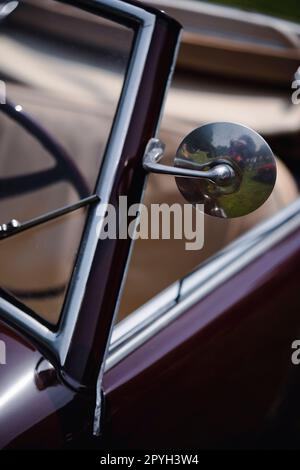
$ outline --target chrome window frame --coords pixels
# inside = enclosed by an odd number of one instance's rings
[[[272,217],[259,224],[235,240],[203,263],[194,271],[171,285],[149,301],[133,312],[127,317],[114,326],[104,371],[108,371],[164,328],[223,283],[257,258],[300,227],[300,196],[291,204]]]
[[[53,361],[61,368],[64,364],[71,343],[94,256],[98,240],[99,218],[97,211],[100,204],[109,200],[125,140],[129,127],[145,65],[155,25],[155,15],[135,5],[125,3],[121,0],[57,0],[62,3],[69,4],[113,21],[132,29],[135,34],[131,53],[117,110],[104,156],[99,177],[96,186],[95,194],[99,196],[99,202],[91,208],[84,230],[75,265],[59,323],[57,329],[52,328],[15,305],[0,296],[0,318],[34,340]]]

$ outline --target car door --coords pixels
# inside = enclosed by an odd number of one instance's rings
[[[184,276],[131,313],[123,309],[121,318],[126,315],[114,328],[103,381],[106,406],[105,424],[107,445],[118,448],[201,448],[277,446],[296,446],[298,437],[297,426],[300,411],[297,402],[298,372],[291,360],[293,342],[299,335],[299,300],[298,296],[300,243],[300,208],[298,199],[280,211],[276,209],[267,221],[265,214],[261,223],[196,267],[195,261],[193,272]],[[258,43],[273,35],[283,35],[279,22],[270,34],[271,20],[265,19],[269,26],[265,28],[262,17],[258,31],[248,24],[255,20],[249,14],[245,20],[241,11],[225,11],[224,15],[216,6],[189,4],[194,13],[188,16],[188,8],[181,9],[179,4],[165,3],[165,7],[176,10],[191,23],[191,34],[185,32],[183,46],[179,54],[183,67],[179,69],[177,103],[182,103],[180,93],[189,99],[190,107],[197,98],[195,91],[197,79],[204,88],[203,94],[198,93],[207,107],[203,112],[200,99],[195,106],[196,112],[216,120],[211,111],[215,99],[215,115],[238,113],[238,100],[230,90],[225,89],[225,99],[220,91],[225,85],[222,78],[234,75],[228,68],[230,63],[239,65],[236,55],[244,46],[234,47],[236,29],[250,41],[253,34],[253,48],[247,49],[256,64],[258,56],[269,53],[265,47],[261,52]],[[298,110],[290,104],[290,84],[299,62],[299,50],[296,46],[299,26],[293,23],[294,32],[284,38],[294,51],[283,57],[285,65],[278,75],[263,73],[263,68],[258,67],[259,77],[251,67],[252,86],[260,90],[260,98],[277,94],[265,84],[277,81],[287,87],[284,100],[286,109],[298,116]],[[297,175],[292,140],[299,138],[299,126],[288,132],[290,140],[282,139],[289,121],[282,116],[278,129],[272,128],[272,119],[264,104],[252,116],[257,126],[261,124],[279,155],[290,155],[289,162]],[[213,79],[210,75],[208,86],[197,74],[184,95],[184,67],[203,72],[212,67],[215,74],[222,75],[215,96],[211,91]],[[227,33],[233,50],[226,64],[213,60],[214,48],[224,47],[222,24],[235,22],[235,29],[228,28]],[[176,89],[170,89],[175,101],[168,107],[170,127],[165,127],[165,135],[171,143],[177,130],[174,117]],[[148,265],[138,271],[138,275],[151,285],[154,274],[163,282],[158,261],[156,270]],[[207,29],[197,38],[195,31],[197,10],[210,16]],[[208,235],[221,240],[223,234],[221,225],[216,224]],[[249,84],[248,63],[244,56],[245,66],[233,73],[238,76],[246,75]],[[195,45],[202,42],[210,51],[207,58]],[[169,247],[182,263],[183,255],[169,242]],[[247,107],[243,117],[251,116],[251,103],[244,101]],[[273,52],[279,61],[272,44],[268,60],[273,63]],[[227,92],[232,98],[232,109],[226,102]],[[244,96],[252,95],[251,88],[245,87]],[[243,108],[242,92],[238,87],[238,97]],[[186,120],[189,115],[187,109],[180,108]],[[241,83],[232,80],[232,86],[241,87]],[[145,299],[140,293],[138,283],[136,296]],[[212,37],[212,28],[221,39]],[[164,262],[161,258],[161,271],[165,273]],[[180,271],[175,259],[172,266]],[[129,291],[134,294],[134,282]],[[283,194],[290,188],[286,183]],[[126,305],[133,305],[126,297]],[[212,17],[216,8],[217,19]],[[194,49],[188,56],[188,48]],[[188,125],[183,121],[182,129]],[[263,123],[268,114],[270,119]],[[211,36],[209,42],[205,35]],[[134,268],[138,267],[136,258]]]
[[[106,429],[109,444],[116,447],[155,448],[159,447],[200,448],[246,445],[260,445],[265,432],[277,423],[285,422],[283,429],[279,429],[279,445],[295,443],[297,436],[295,429],[299,413],[298,402],[290,398],[296,394],[297,368],[291,364],[292,344],[299,333],[299,298],[298,293],[300,242],[300,208],[298,201],[282,213],[247,234],[222,251],[209,262],[181,281],[176,283],[117,325],[113,335],[104,378],[104,391],[106,398]]]
[[[74,445],[83,446],[100,433],[102,368],[131,240],[99,240],[99,208],[101,203],[110,203],[117,207],[119,195],[126,195],[130,203],[139,202],[145,177],[142,167],[142,156],[148,140],[155,135],[164,98],[173,68],[180,29],[180,24],[159,11],[136,3],[116,0],[60,2],[27,0],[20,5],[14,4],[3,12],[4,53],[1,62],[1,84],[7,92],[0,109],[5,116],[3,127],[9,146],[3,171],[8,170],[1,181],[9,193],[1,193],[6,202],[1,213],[6,218],[19,208],[20,218],[8,226],[3,224],[2,251],[2,283],[0,315],[1,319],[1,345],[6,346],[6,359],[0,370],[1,448],[57,448]],[[57,232],[53,225],[79,210],[83,211],[80,225],[71,225],[67,231]],[[37,191],[62,181],[75,186],[75,193],[56,189],[49,195],[39,195]],[[19,174],[10,174],[20,165],[14,164],[12,144],[23,151],[24,165]],[[58,162],[54,168],[41,168],[39,160],[46,152]],[[9,199],[27,193],[32,198],[27,207],[24,201],[16,207]],[[31,231],[46,230],[47,238],[43,242]],[[62,269],[63,287],[51,284],[58,279],[59,265]],[[105,66],[102,75],[98,60],[101,55]],[[19,240],[20,246],[8,247],[13,240]],[[22,67],[22,60],[25,56],[30,67]],[[90,184],[77,187],[86,177]],[[116,80],[116,70],[121,67],[120,80]],[[29,288],[32,279],[39,290]],[[22,237],[27,234],[28,245],[22,243]],[[108,110],[112,93],[114,107]],[[28,149],[35,145],[41,146],[33,152]],[[72,245],[72,255],[67,254]]]

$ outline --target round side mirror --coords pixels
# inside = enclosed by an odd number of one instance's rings
[[[234,177],[226,178],[225,172],[223,182],[221,173],[218,182],[203,178],[187,178],[183,176],[176,176],[176,182],[179,189],[186,200],[194,205],[203,203],[205,213],[214,216],[225,218],[231,218],[245,215],[255,210],[265,202],[272,192],[276,181],[276,165],[275,158],[268,144],[258,133],[243,125],[227,122],[217,122],[204,125],[196,129],[184,138],[177,151],[174,163],[175,167],[203,171],[209,171],[215,167],[221,169],[229,166],[233,171]]]

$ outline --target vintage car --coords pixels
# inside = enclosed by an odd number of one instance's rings
[[[155,449],[267,447],[299,447],[300,371],[291,359],[294,341],[300,339],[300,215],[299,182],[300,106],[291,101],[300,61],[300,26],[295,22],[261,14],[194,1],[48,0],[3,1],[0,6],[0,261],[0,449]],[[98,211],[104,202],[118,209],[122,195],[131,204],[197,204],[205,206],[203,249],[186,251],[185,239],[137,239],[134,244],[130,237],[101,238],[105,218]]]

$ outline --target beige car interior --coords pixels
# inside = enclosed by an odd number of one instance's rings
[[[166,163],[171,164],[182,138],[195,128],[205,123],[215,121],[228,121],[239,122],[253,128],[263,135],[279,135],[286,132],[300,134],[300,107],[292,105],[290,86],[300,62],[300,26],[275,20],[264,16],[200,2],[176,0],[152,0],[153,6],[159,6],[182,23],[184,30],[174,78],[168,96],[161,125],[160,138],[166,145]],[[272,195],[261,208],[246,216],[228,220],[204,216],[204,247],[197,252],[185,250],[185,240],[137,240],[133,250],[118,316],[120,320],[145,303],[169,285],[195,269],[204,261],[242,234],[260,222],[275,214],[298,197],[297,185],[291,173],[283,162],[287,155],[277,155],[277,181]],[[143,202],[149,207],[151,203],[186,203],[177,188],[174,177],[151,174],[148,180]]]
[[[202,262],[224,247],[240,235],[258,223],[273,215],[296,199],[298,195],[297,185],[292,175],[283,162],[277,157],[277,179],[275,187],[271,196],[260,208],[246,216],[233,219],[221,219],[205,215],[204,226],[204,247],[198,251],[186,251],[185,246],[185,240],[143,240],[139,239],[135,242],[119,313],[119,320],[145,303],[169,285],[192,271]],[[167,149],[166,161],[171,164],[182,136],[187,134],[189,130],[198,126],[199,122],[192,119],[188,121],[176,120],[172,114],[168,114],[169,104],[172,110],[172,99],[176,100],[176,81],[167,105],[161,131],[161,139],[166,143]],[[158,204],[164,202],[169,204],[178,203],[182,204],[186,202],[179,192],[173,177],[153,174],[148,179],[143,203],[148,207],[153,203]],[[194,109],[200,109],[201,97],[201,91],[194,92]],[[216,105],[214,121],[224,120],[222,110],[219,117]],[[243,100],[239,96],[237,99],[243,110]],[[236,113],[237,121],[241,121]],[[207,122],[205,118],[201,122]],[[248,124],[244,119],[242,122]]]
[[[296,66],[298,49],[286,32],[281,36],[285,46],[277,55],[264,46],[263,52],[274,68],[256,79],[267,81],[260,86],[254,86],[242,76],[247,68],[247,59],[241,64],[242,44],[237,52],[232,38],[230,45],[221,40],[211,41],[208,36],[204,38],[185,20],[188,26],[185,34],[173,83],[168,95],[160,129],[160,138],[166,145],[165,162],[171,164],[177,148],[184,136],[205,122],[223,120],[240,122],[253,128],[263,135],[275,135],[285,132],[296,133],[300,131],[300,107],[291,105],[288,78]],[[38,36],[6,32],[0,39],[0,70],[7,79],[7,93],[15,103],[19,103],[64,145],[84,176],[92,192],[108,137],[123,81],[126,62],[116,71],[106,68],[93,56],[71,55],[62,47],[52,49]],[[278,175],[275,188],[270,198],[260,209],[242,218],[227,220],[205,216],[205,241],[203,249],[196,251],[185,251],[185,240],[136,240],[134,247],[121,300],[118,321],[123,318],[176,280],[184,276],[240,235],[261,221],[275,214],[298,197],[297,184],[284,162],[287,155],[277,155]],[[0,251],[1,266],[0,285],[12,293],[24,304],[49,322],[56,323],[64,301],[66,291],[75,260],[85,220],[85,210],[1,242]],[[0,158],[1,178],[40,170],[54,164],[53,160],[33,138],[6,117],[0,114]],[[66,181],[37,192],[1,200],[0,205],[1,224],[13,218],[26,220],[42,213],[75,201],[77,196],[73,187]],[[152,203],[185,203],[172,177],[151,174],[148,179],[143,202],[148,206]],[[227,47],[233,65],[223,64],[217,60],[221,43]],[[280,85],[270,87],[266,86],[279,64],[285,64],[280,69]],[[95,41],[95,35],[88,26],[85,30],[85,41]],[[131,37],[121,41],[123,53],[130,50]],[[249,67],[261,56],[259,50],[249,61]],[[213,49],[218,70],[213,69]],[[27,3],[36,7],[38,2],[31,0]],[[249,28],[255,36],[255,27],[250,24]],[[255,74],[251,68],[250,78],[254,80]],[[271,42],[270,33],[266,33],[267,39]],[[202,57],[198,65],[195,57]],[[38,21],[36,15],[29,21]],[[263,36],[262,24],[259,30]],[[221,24],[219,17],[216,26]]]
[[[92,15],[75,13],[61,4],[60,17],[56,8],[52,12],[52,1],[44,2],[28,1],[23,9],[16,10],[12,25],[2,31],[0,45],[0,69],[5,79],[7,98],[16,105],[22,105],[23,111],[49,134],[54,140],[62,146],[79,170],[87,184],[91,195],[94,189],[121,92],[133,36],[131,31],[100,19],[100,28],[103,36],[99,38],[99,20]],[[4,240],[0,244],[1,273],[0,286],[28,308],[51,323],[57,323],[60,315],[69,281],[72,273],[86,218],[86,209],[81,209],[68,215]],[[13,120],[0,112],[0,160],[1,178],[16,177],[52,168],[56,162],[37,140]],[[0,199],[0,223],[6,223],[13,219],[23,222],[77,201],[80,196],[70,181],[59,181],[55,184],[12,197]],[[85,27],[88,32],[88,44],[92,43],[97,35],[100,42],[105,38],[108,30],[117,44],[122,43],[122,49],[103,54],[97,49],[90,54],[87,47],[74,46],[73,37],[71,44],[67,36],[78,32],[79,22],[84,35]],[[65,41],[52,39],[53,27],[56,35],[62,34]],[[50,33],[45,37],[40,31]],[[114,48],[114,41],[107,46]],[[50,20],[53,14],[56,22]]]

